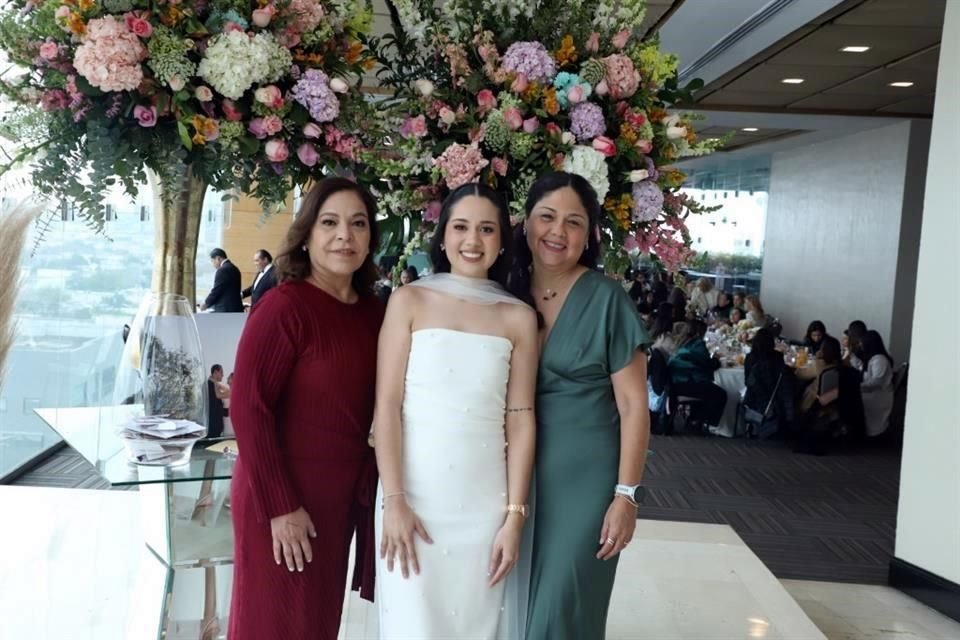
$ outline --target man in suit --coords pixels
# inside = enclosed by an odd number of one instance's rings
[[[216,248],[211,251],[210,256],[213,265],[216,269],[214,285],[201,307],[202,312],[209,309],[215,312],[243,312],[243,306],[241,296],[241,274],[239,269],[229,261],[224,250],[220,248]]]
[[[255,306],[261,297],[270,289],[276,285],[276,281],[272,263],[272,257],[270,253],[264,249],[259,249],[254,256],[254,263],[257,267],[258,273],[253,284],[241,292],[242,299],[251,298],[251,307]]]

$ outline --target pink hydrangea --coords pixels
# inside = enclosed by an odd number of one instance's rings
[[[289,28],[296,33],[307,33],[316,29],[322,23],[324,16],[324,10],[321,4],[315,0],[292,0],[284,11],[284,15],[290,19]]]
[[[324,134],[326,145],[334,152],[350,160],[355,160],[357,152],[360,148],[360,143],[358,139],[352,136],[346,134],[331,124],[324,127]]]
[[[630,58],[622,54],[613,54],[603,59],[606,70],[605,80],[610,97],[615,100],[625,99],[635,94],[639,87],[640,77]]]
[[[143,80],[143,71],[140,64],[147,56],[147,50],[137,36],[128,27],[123,19],[109,16],[88,21],[86,34],[82,43],[76,50],[74,65],[78,73],[84,77],[94,86],[104,91],[131,91],[137,88]]]
[[[434,166],[438,167],[443,175],[449,189],[453,190],[464,184],[475,181],[480,171],[489,164],[476,144],[466,146],[455,143],[447,148],[439,157],[433,160]]]

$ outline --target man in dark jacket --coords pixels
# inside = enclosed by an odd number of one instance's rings
[[[243,312],[243,307],[241,295],[241,271],[228,259],[224,249],[216,248],[211,251],[210,256],[213,265],[216,269],[214,285],[201,307],[201,311],[209,309],[215,312]]]
[[[254,256],[254,262],[258,269],[258,273],[252,285],[241,292],[242,299],[251,298],[251,307],[255,305],[265,293],[276,285],[275,272],[272,263],[272,257],[270,253],[264,249],[259,249]]]

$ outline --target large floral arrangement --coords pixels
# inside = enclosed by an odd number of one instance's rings
[[[32,181],[39,192],[76,201],[93,225],[102,225],[101,199],[105,187],[119,179],[131,195],[144,178],[144,166],[170,184],[188,166],[195,176],[221,190],[238,189],[260,199],[266,207],[284,201],[293,187],[321,174],[325,168],[354,161],[358,143],[355,136],[369,109],[359,90],[360,75],[373,63],[361,41],[372,21],[369,6],[359,0],[8,0],[0,12],[0,48],[26,72],[7,76],[0,84],[6,96],[23,106],[4,119],[0,132],[20,146],[0,171],[32,160]]]
[[[508,194],[512,214],[521,216],[526,193],[538,175],[552,168],[584,175],[597,190],[605,214],[601,227],[606,239],[608,266],[622,265],[628,252],[639,250],[654,255],[670,269],[688,259],[690,239],[683,219],[704,209],[678,190],[686,176],[672,164],[683,157],[708,154],[720,146],[720,140],[699,140],[688,118],[667,109],[677,99],[689,99],[692,87],[677,89],[677,59],[660,51],[656,40],[644,41],[640,30],[645,12],[644,0],[455,0],[396,0],[392,5],[396,33],[372,44],[382,65],[380,81],[398,91],[384,129],[390,133],[383,148],[366,156],[381,184],[385,208],[394,215],[416,218],[429,226],[438,216],[440,199],[449,190],[469,181],[483,181]]]

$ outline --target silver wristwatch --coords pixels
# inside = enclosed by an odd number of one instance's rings
[[[644,498],[645,490],[642,485],[632,485],[616,484],[614,495],[619,495],[625,497],[634,507],[639,507]]]

